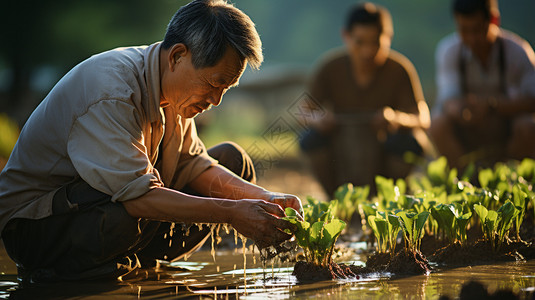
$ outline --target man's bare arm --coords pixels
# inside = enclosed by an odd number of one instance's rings
[[[189,186],[200,194],[215,197],[227,199],[259,199],[278,204],[284,209],[287,207],[291,207],[298,211],[302,211],[301,203],[298,197],[292,195],[272,192],[254,184],[244,180],[222,166],[218,165],[209,168],[191,182]]]
[[[291,223],[278,218],[284,216],[284,212],[279,205],[265,201],[253,199],[233,200],[188,195],[175,190],[164,188],[156,188],[138,198],[122,202],[128,213],[133,217],[150,219],[162,221],[193,223],[229,223],[239,232],[245,236],[254,240],[260,247],[282,242],[291,237],[280,230],[291,228]]]

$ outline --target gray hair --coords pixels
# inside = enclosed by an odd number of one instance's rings
[[[258,69],[263,60],[261,41],[252,21],[245,13],[223,0],[196,0],[178,9],[169,24],[162,45],[165,50],[178,43],[184,43],[192,53],[192,63],[195,68],[211,67],[218,63],[223,56],[228,46],[232,47],[242,59],[246,60],[251,68]]]

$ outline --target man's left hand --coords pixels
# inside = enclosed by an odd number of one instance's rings
[[[283,210],[288,207],[290,207],[294,209],[298,212],[299,212],[300,216],[303,216],[303,210],[301,201],[297,196],[289,194],[280,193],[268,192],[267,196],[265,199],[266,201],[277,204],[281,206]]]

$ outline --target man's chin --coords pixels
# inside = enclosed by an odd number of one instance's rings
[[[195,107],[193,108],[188,108],[184,111],[180,112],[179,113],[180,116],[187,119],[189,118],[193,118],[197,116],[198,115],[203,112],[203,111]]]

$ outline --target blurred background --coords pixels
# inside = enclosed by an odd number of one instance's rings
[[[300,156],[296,140],[302,129],[295,118],[303,95],[306,76],[317,60],[325,51],[342,45],[340,33],[348,8],[358,2],[353,0],[324,1],[320,0],[234,0],[235,5],[249,15],[256,24],[263,43],[265,62],[259,71],[246,71],[238,87],[228,91],[221,106],[198,117],[201,137],[208,148],[224,140],[234,140],[246,149],[255,159],[260,184],[275,190],[324,198],[320,187],[310,175],[306,164]],[[148,44],[162,39],[168,22],[176,10],[189,1],[154,0],[90,0],[68,1],[64,0],[46,1],[27,0],[23,1],[4,1],[0,14],[0,170],[6,160],[26,119],[59,79],[75,65],[93,54],[117,47]],[[418,71],[429,107],[433,106],[435,93],[434,76],[434,50],[440,38],[455,30],[449,1],[409,0],[374,1],[388,8],[392,14],[395,32],[392,47],[409,58]],[[514,31],[533,45],[535,41],[535,0],[501,0],[500,5],[502,27]]]

